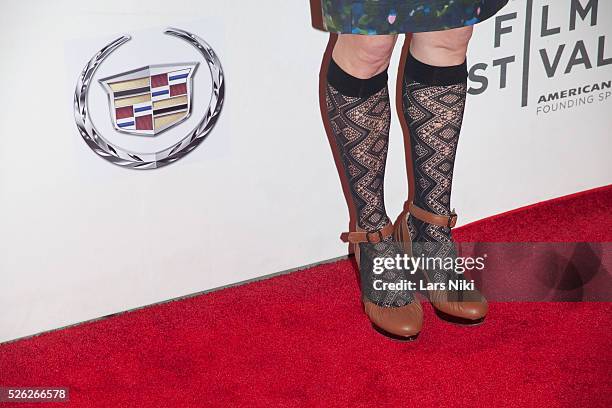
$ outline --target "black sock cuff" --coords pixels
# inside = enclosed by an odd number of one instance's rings
[[[466,60],[461,65],[441,67],[429,65],[417,60],[410,52],[405,65],[405,77],[426,85],[441,86],[447,86],[466,82],[468,76]]]
[[[342,94],[346,96],[366,98],[378,92],[387,86],[388,78],[387,69],[371,78],[367,79],[363,79],[357,78],[349,74],[339,67],[332,58],[330,62],[327,74],[327,78],[328,84],[332,86]]]

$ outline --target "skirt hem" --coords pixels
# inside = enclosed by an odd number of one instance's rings
[[[453,9],[448,10],[444,13],[435,15],[422,7],[413,9],[408,12],[387,7],[393,0],[378,3],[379,7],[374,11],[378,13],[374,16],[359,13],[359,8],[344,8],[340,10],[335,9],[328,3],[326,8],[325,1],[323,0],[323,30],[330,33],[341,34],[376,35],[386,35],[441,31],[475,25],[485,21],[494,16],[508,4],[509,0],[488,1],[486,7],[474,6],[468,14],[465,8],[461,10],[463,14]],[[364,0],[357,0],[352,4],[358,4]],[[405,12],[403,16],[399,13]]]

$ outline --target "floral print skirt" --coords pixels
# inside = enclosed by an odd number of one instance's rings
[[[508,0],[321,0],[323,13],[323,20],[326,30],[333,33],[374,35],[381,34],[412,33],[417,32],[436,31],[472,25],[485,20],[494,15],[507,4]]]

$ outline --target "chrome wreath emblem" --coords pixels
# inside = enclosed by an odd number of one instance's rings
[[[162,65],[151,65],[104,78],[100,82],[108,94],[111,121],[115,130],[121,133],[152,137],[184,121],[190,116],[192,108],[193,79],[199,64],[194,63]],[[83,70],[77,83],[74,99],[74,114],[78,130],[85,141],[94,152],[105,159],[119,166],[136,169],[149,169],[162,167],[179,159],[197,147],[210,132],[217,120],[223,104],[225,86],[223,73],[219,59],[213,49],[202,39],[186,31],[177,29],[169,29],[164,32],[186,41],[197,49],[207,63],[212,79],[212,92],[208,107],[195,128],[188,132],[178,141],[157,152],[141,153],[131,151],[109,141],[100,134],[92,122],[88,105],[88,93],[95,73],[99,66],[111,53],[129,40],[130,36],[122,36],[101,49],[88,63]]]

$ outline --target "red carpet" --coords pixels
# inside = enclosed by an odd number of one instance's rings
[[[427,304],[424,331],[416,343],[402,344],[386,340],[370,329],[361,311],[355,274],[349,261],[340,261],[279,277],[145,309],[0,346],[0,386],[69,386],[72,402],[49,404],[18,404],[14,406],[143,407],[188,407],[353,406],[562,407],[612,407],[610,376],[612,368],[612,304],[604,303],[492,304],[488,321],[478,328],[463,328],[443,323],[435,317]],[[456,237],[461,240],[536,240],[612,241],[612,186],[492,217],[457,230]]]

